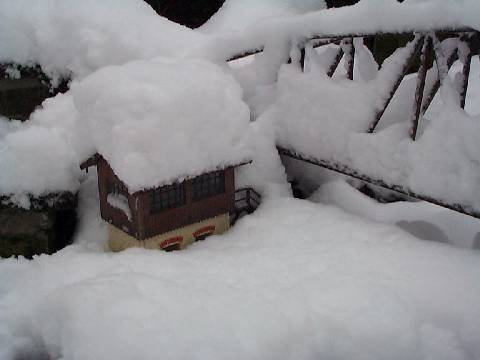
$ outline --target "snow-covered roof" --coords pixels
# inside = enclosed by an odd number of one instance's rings
[[[137,59],[148,59],[159,56],[179,55],[189,51],[204,43],[207,37],[157,15],[153,9],[142,0],[44,0],[40,1],[20,0],[1,0],[0,5],[0,62],[12,62],[24,65],[39,64],[46,73],[55,80],[62,76],[82,77],[104,66],[112,64],[120,64]]]
[[[28,208],[27,195],[39,196],[61,191],[76,191],[79,185],[79,164],[97,151],[109,162],[116,175],[133,191],[159,186],[214,170],[240,164],[251,160],[251,140],[250,113],[248,107],[242,100],[242,89],[226,71],[217,65],[201,60],[159,58],[154,60],[130,62],[124,65],[106,67],[93,73],[82,80],[74,81],[68,92],[46,100],[32,115],[28,122],[9,122],[5,119],[0,121],[0,195],[15,195],[11,200]]]
[[[240,164],[251,159],[250,144],[250,115],[248,107],[242,100],[242,89],[226,71],[218,66],[201,60],[190,60],[160,58],[150,61],[134,61],[121,66],[106,67],[72,85],[71,95],[78,114],[78,122],[86,125],[94,149],[106,159],[118,177],[133,191],[159,186],[221,168]]]

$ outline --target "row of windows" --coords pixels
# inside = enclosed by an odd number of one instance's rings
[[[186,203],[185,188],[185,183],[175,184],[156,189],[151,192],[151,205],[150,203],[151,212],[155,213],[182,206]],[[193,201],[198,201],[225,192],[225,179],[223,171],[218,171],[200,176],[192,180]]]
[[[173,208],[179,207],[185,204],[185,196],[184,183],[180,184],[175,184],[157,189],[153,190],[151,193],[151,212],[160,212],[168,209]]]
[[[225,180],[223,171],[219,171],[207,174],[194,178],[192,182],[193,194],[193,200],[196,201],[201,200],[208,197],[225,192]]]

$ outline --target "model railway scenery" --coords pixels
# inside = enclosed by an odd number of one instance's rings
[[[0,360],[109,359],[286,359],[471,360],[480,358],[480,18],[480,0],[82,0],[0,0]]]

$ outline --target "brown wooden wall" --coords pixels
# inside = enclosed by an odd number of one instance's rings
[[[123,183],[115,174],[107,162],[103,157],[100,157],[97,164],[98,178],[98,182],[101,216],[104,220],[112,224],[121,229],[130,235],[138,238],[138,213],[136,201],[137,196],[129,194],[126,195],[132,215],[132,221],[129,221],[125,213],[121,210],[111,206],[107,201],[108,189],[108,181],[114,181]]]
[[[186,202],[183,206],[156,213],[151,214],[150,209],[151,190],[140,191],[127,196],[132,215],[132,221],[129,221],[124,212],[111,206],[107,203],[108,183],[114,181],[122,183],[120,179],[116,176],[106,160],[100,157],[97,165],[101,218],[140,240],[144,239],[222,214],[230,212],[234,207],[235,186],[234,179],[234,167],[225,168],[225,192],[199,201],[193,201],[192,179],[185,181],[185,190]]]
[[[151,191],[145,191],[140,193],[139,201],[141,210],[139,210],[139,238],[144,239],[194,223],[203,220],[225,213],[229,213],[234,208],[234,194],[235,190],[234,179],[234,171],[232,167],[225,169],[225,193],[216,195],[199,201],[192,201],[192,180],[185,181],[186,203],[184,206],[153,214],[150,213],[150,201]]]

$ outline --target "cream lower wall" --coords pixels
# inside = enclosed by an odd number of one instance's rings
[[[229,229],[230,223],[229,214],[227,213],[199,222],[165,233],[143,240],[138,240],[112,225],[108,223],[109,231],[109,246],[111,250],[117,252],[132,247],[142,247],[150,249],[161,249],[160,244],[169,239],[177,237],[182,237],[182,241],[180,243],[180,248],[184,248],[195,241],[193,233],[204,227],[211,226],[215,226],[214,234],[220,234]]]

